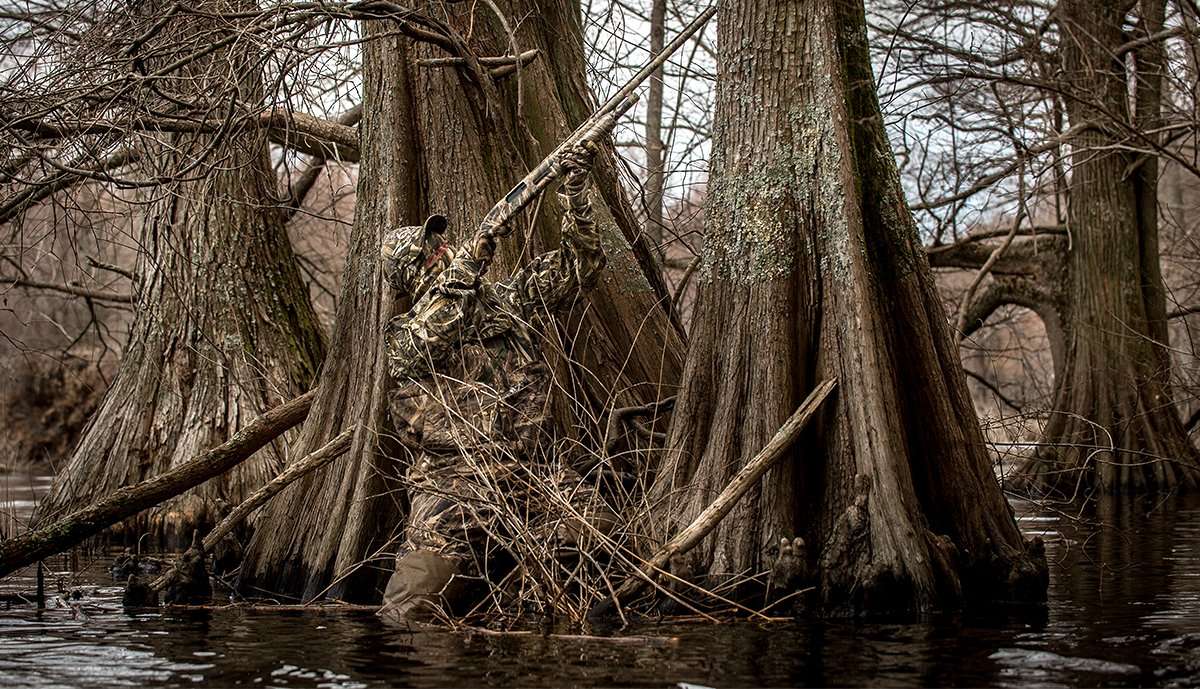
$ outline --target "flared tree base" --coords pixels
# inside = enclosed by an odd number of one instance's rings
[[[1085,498],[1098,494],[1169,492],[1194,489],[1200,486],[1200,457],[1189,441],[1172,405],[1160,405],[1152,409],[1136,391],[1136,384],[1133,390],[1112,402],[1107,395],[1091,394],[1063,407],[1067,409],[1087,409],[1089,413],[1056,412],[1047,428],[1042,442],[1032,455],[1022,463],[1010,485],[1017,490],[1032,497]],[[1116,387],[1095,383],[1092,388]]]

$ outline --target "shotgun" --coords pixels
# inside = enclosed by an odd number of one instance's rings
[[[512,231],[511,220],[563,173],[561,159],[564,153],[576,146],[595,146],[613,130],[619,117],[632,108],[639,98],[632,92],[650,76],[693,35],[715,15],[717,8],[715,3],[699,15],[686,27],[658,54],[647,63],[616,93],[612,96],[501,199],[485,216],[476,235],[476,245],[490,244],[494,238],[506,236]]]

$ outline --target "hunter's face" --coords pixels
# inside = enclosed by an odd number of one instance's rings
[[[447,222],[443,216],[433,215],[421,226],[405,226],[394,228],[385,233],[381,248],[381,257],[384,263],[385,275],[390,285],[402,295],[417,299],[427,291],[445,268],[449,265],[451,256],[450,246],[444,239]]]
[[[442,239],[442,235],[436,233],[425,245],[418,260],[419,264],[414,272],[418,276],[411,293],[414,300],[423,295],[433,284],[441,273],[449,266],[451,258],[450,244]]]

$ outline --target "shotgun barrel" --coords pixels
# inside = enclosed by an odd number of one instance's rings
[[[587,143],[596,144],[611,133],[619,118],[636,104],[638,99],[634,91],[692,36],[712,18],[718,9],[716,3],[701,13],[660,52],[647,63],[616,93],[612,96],[501,199],[485,216],[476,235],[476,244],[509,234],[512,230],[510,221],[562,174],[561,159],[565,152],[576,146]]]

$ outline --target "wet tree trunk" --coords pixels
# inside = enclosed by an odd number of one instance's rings
[[[804,537],[824,608],[841,611],[925,609],[970,598],[1039,598],[1045,592],[1045,557],[1023,541],[990,467],[957,354],[913,221],[904,203],[873,85],[862,4],[855,0],[732,0],[720,13],[717,111],[702,282],[681,393],[668,438],[668,458],[653,487],[655,525],[666,525],[663,539],[691,521],[770,438],[817,382],[836,377],[841,386],[820,420],[680,567],[692,576],[726,579],[756,574],[769,564],[770,546],[784,536]]]
[[[157,187],[142,229],[136,316],[121,367],[101,405],[37,514],[42,523],[126,486],[157,475],[222,442],[261,413],[308,389],[323,354],[322,338],[284,228],[283,217],[274,206],[275,182],[264,133],[238,132],[218,141],[210,134],[168,135],[143,156],[150,174],[182,178]],[[286,458],[282,438],[225,476],[202,485],[178,499],[124,524],[132,537],[149,530],[164,548],[186,546],[192,530],[216,523],[222,502],[237,503],[283,468]],[[169,87],[214,104],[235,95],[243,102],[261,102],[262,89],[253,55],[244,48],[224,48],[190,66]],[[194,50],[199,36],[211,37],[209,19],[192,17],[175,21],[158,40],[175,42],[181,55]],[[212,0],[213,9],[231,10],[229,2]]]
[[[1129,71],[1124,58],[1113,58],[1113,46],[1121,45],[1127,2],[1066,0],[1059,7],[1064,39],[1061,46],[1066,82],[1076,91],[1067,100],[1067,115],[1073,127],[1095,122],[1074,138],[1068,215],[1071,235],[1064,321],[1067,329],[1066,363],[1044,439],[1047,445],[1022,468],[1022,484],[1032,490],[1081,495],[1092,492],[1163,491],[1200,484],[1200,465],[1172,400],[1165,297],[1158,252],[1157,184],[1158,165],[1154,154],[1131,153],[1122,144],[1127,134],[1116,129],[1112,121],[1132,121],[1148,140],[1132,142],[1143,147],[1154,144],[1153,129],[1160,124],[1163,58],[1161,41],[1152,41],[1134,54],[1135,71]],[[1163,28],[1164,0],[1144,0],[1138,4],[1138,33],[1152,36]],[[1132,89],[1135,103],[1131,114],[1129,102]]]
[[[379,236],[390,223],[417,224],[433,211],[451,218],[451,239],[469,237],[490,206],[591,112],[593,105],[584,77],[582,36],[576,3],[560,0],[553,2],[497,2],[512,36],[484,3],[430,3],[428,11],[461,31],[475,56],[496,56],[538,49],[538,58],[505,76],[468,74],[460,68],[421,64],[421,59],[446,57],[443,50],[427,45],[379,38],[387,24],[363,28],[372,39],[364,53],[365,107],[355,231],[329,364],[322,374],[320,394],[297,452],[310,451],[338,433],[344,421],[372,420],[372,434],[358,439],[345,458],[286,489],[269,507],[243,567],[243,582],[248,588],[306,598],[322,595],[357,600],[378,600],[392,561],[392,538],[402,527],[403,493],[393,480],[405,472],[398,448],[386,446],[387,427],[382,404],[387,382],[382,356],[382,328],[390,314],[405,306],[382,303],[378,269]],[[596,435],[611,408],[647,403],[673,394],[682,365],[682,341],[648,248],[637,237],[636,220],[617,181],[615,155],[608,149],[597,162],[594,208],[610,263],[602,281],[546,341],[546,349],[560,374],[555,416],[561,432],[601,448],[604,440]],[[545,199],[534,227],[522,226],[501,243],[500,259],[488,277],[500,277],[519,261],[557,244],[559,215],[554,199]]]

